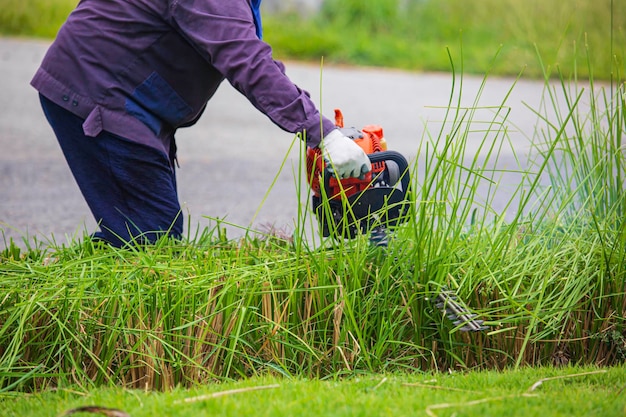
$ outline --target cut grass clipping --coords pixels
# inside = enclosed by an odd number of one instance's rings
[[[83,386],[118,384],[129,387],[160,389],[267,374],[309,377],[324,377],[369,372],[515,367],[548,364],[582,364],[613,365],[626,360],[626,232],[624,224],[626,163],[623,140],[626,117],[624,83],[598,89],[591,81],[583,91],[570,84],[546,82],[544,106],[536,110],[539,121],[532,139],[530,163],[515,169],[521,179],[501,211],[493,209],[500,181],[507,172],[496,167],[503,148],[515,154],[515,145],[509,141],[506,100],[489,107],[478,106],[482,87],[469,107],[462,96],[463,79],[453,74],[453,85],[441,130],[424,135],[412,172],[414,198],[408,222],[396,229],[384,257],[364,237],[343,241],[324,241],[305,230],[310,211],[303,207],[292,237],[250,233],[243,239],[228,240],[219,224],[180,242],[163,239],[153,246],[123,250],[100,246],[89,241],[47,246],[30,242],[25,250],[10,242],[0,256],[0,389],[30,391],[72,384]],[[454,291],[492,330],[470,334],[459,331],[433,304],[443,287]],[[480,152],[467,156],[466,146],[479,135]],[[592,105],[590,112],[578,109],[583,99]]]

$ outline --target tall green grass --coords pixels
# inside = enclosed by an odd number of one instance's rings
[[[486,108],[479,105],[488,76],[470,106],[464,104],[463,69],[453,71],[450,97],[440,130],[425,133],[412,172],[414,198],[408,222],[396,229],[386,252],[371,246],[366,236],[340,242],[307,236],[308,208],[302,208],[294,234],[251,232],[243,239],[229,240],[219,225],[199,232],[180,243],[165,239],[152,246],[120,250],[102,246],[87,239],[67,245],[31,246],[24,250],[11,243],[0,255],[0,390],[34,390],[69,384],[86,386],[112,384],[157,389],[267,374],[324,378],[366,372],[515,367],[544,364],[614,364],[626,361],[626,238],[624,206],[626,94],[623,83],[597,88],[593,82],[572,83],[564,76],[556,83],[546,69],[545,103],[536,110],[538,119],[529,166],[519,163],[520,182],[509,195],[503,211],[494,208],[505,171],[497,164],[505,151],[515,153],[515,145],[510,143],[507,98]],[[481,333],[461,333],[435,306],[434,299],[443,288],[455,291],[492,329]],[[468,154],[468,143],[480,136],[481,152]]]

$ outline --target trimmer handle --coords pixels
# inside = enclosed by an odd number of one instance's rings
[[[397,178],[395,178],[394,185],[399,180],[401,181],[402,189],[405,194],[408,192],[410,182],[410,178],[408,173],[409,169],[408,163],[405,157],[398,152],[388,150],[386,151],[377,152],[372,154],[368,154],[369,159],[372,164],[379,162],[385,162],[390,161],[395,162],[398,166]]]

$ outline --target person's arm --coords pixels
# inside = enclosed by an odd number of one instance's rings
[[[172,23],[209,63],[224,75],[233,87],[246,96],[251,103],[281,128],[292,133],[305,132],[308,146],[317,146],[323,137],[335,128],[333,122],[321,115],[307,93],[294,84],[283,71],[280,65],[273,60],[271,48],[257,37],[251,10],[247,0],[188,0],[172,2]]]
[[[339,132],[332,121],[320,114],[308,93],[294,84],[284,72],[284,67],[273,59],[270,46],[258,38],[250,6],[247,0],[189,0],[183,1],[173,0],[171,10],[171,22],[177,29],[197,50],[216,69],[259,110],[266,115],[277,125],[288,132],[305,134],[307,146],[319,147],[325,137],[331,137],[326,146],[321,146],[327,159],[333,163],[337,177],[358,176],[364,172],[368,172],[371,166],[365,153],[350,139]]]

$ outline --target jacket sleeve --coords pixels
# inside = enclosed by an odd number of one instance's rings
[[[259,110],[268,116],[277,125],[290,133],[306,132],[306,140],[308,145],[313,147],[318,145],[323,137],[334,128],[333,122],[321,115],[307,92],[295,85],[284,72],[284,66],[273,59],[270,46],[258,38],[251,10],[247,0],[173,0],[170,9],[171,24],[196,48],[198,52]]]

